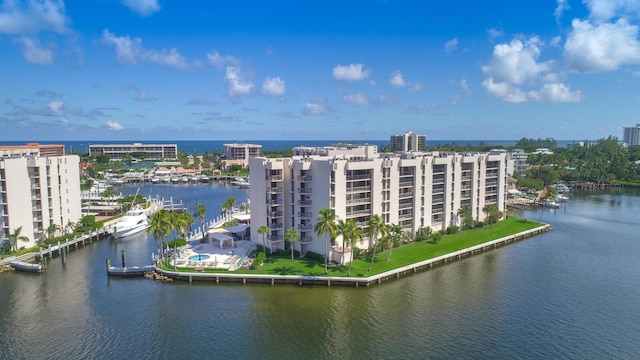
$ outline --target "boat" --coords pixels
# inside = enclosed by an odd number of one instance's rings
[[[557,209],[561,206],[560,205],[553,201],[546,201],[544,205],[549,208],[556,209]]]
[[[565,201],[569,200],[569,197],[565,195],[558,195],[557,198],[557,200],[562,202]]]
[[[203,183],[207,183],[211,180],[210,179],[208,176],[204,175],[200,177],[200,179]]]
[[[181,180],[177,177],[171,177],[170,179],[171,183],[177,183]]]
[[[190,179],[192,183],[197,183],[199,180],[198,176],[192,176]]]
[[[15,270],[20,271],[31,272],[35,272],[39,273],[44,271],[44,268],[42,264],[23,262],[25,261],[10,261],[9,263]]]
[[[152,183],[156,184],[160,182],[161,180],[161,179],[157,177],[153,177],[151,180]]]
[[[187,183],[189,182],[189,178],[187,177],[183,177],[180,179],[182,182],[183,183]]]
[[[149,227],[146,213],[142,209],[138,208],[133,208],[128,211],[125,214],[111,229],[110,232],[114,237],[124,237],[132,235],[144,231]]]

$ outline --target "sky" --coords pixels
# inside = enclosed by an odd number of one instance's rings
[[[318,1],[272,0],[187,1],[181,0],[0,0],[0,141],[111,140],[381,140],[410,131],[435,140],[516,140],[524,137],[582,141],[622,135],[622,127],[639,124],[640,76],[640,0],[548,0],[512,1],[330,0]]]

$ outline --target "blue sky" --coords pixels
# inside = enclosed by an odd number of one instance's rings
[[[425,134],[429,140],[507,140],[525,137],[570,140],[592,140],[612,135],[622,138],[622,127],[639,124],[638,105],[640,98],[640,2],[635,0],[435,1],[372,0],[322,1],[246,1],[114,0],[36,1],[0,0],[0,140],[48,141],[59,140],[382,140],[407,131]]]

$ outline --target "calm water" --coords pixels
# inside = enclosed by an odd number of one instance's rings
[[[120,249],[126,249],[129,263],[147,264],[155,241],[144,237],[122,241],[102,241],[70,254],[66,266],[56,257],[45,275],[14,273],[0,275],[0,359],[138,358],[185,359],[277,359],[398,359],[413,358],[436,359],[474,359],[559,358],[582,359],[640,359],[640,249],[639,228],[640,192],[574,195],[565,208],[543,214],[543,221],[551,223],[555,231],[500,249],[368,289],[197,283],[158,283],[149,280],[106,278],[105,258],[118,262]],[[229,196],[246,197],[246,193],[233,188],[173,186],[156,187],[153,192],[171,192],[175,197],[204,202],[211,211]],[[541,213],[530,210],[523,215],[537,219]]]

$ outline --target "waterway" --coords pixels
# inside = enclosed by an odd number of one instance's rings
[[[551,224],[555,230],[534,238],[430,270],[367,288],[250,284],[252,285],[175,282],[166,284],[144,279],[107,278],[104,259],[118,263],[120,250],[126,249],[128,263],[147,264],[156,242],[145,236],[124,240],[98,242],[70,254],[66,266],[55,257],[46,274],[5,273],[0,275],[0,359],[58,359],[81,358],[108,359],[212,359],[283,359],[296,358],[319,359],[550,359],[640,359],[640,247],[639,230],[640,191],[573,194],[566,206],[542,213],[542,220]],[[222,201],[232,195],[240,201],[247,191],[228,187],[176,185],[157,185],[153,193],[168,191],[177,199],[205,203],[210,211],[219,210]],[[534,209],[523,211],[522,215],[538,220],[541,211]]]

